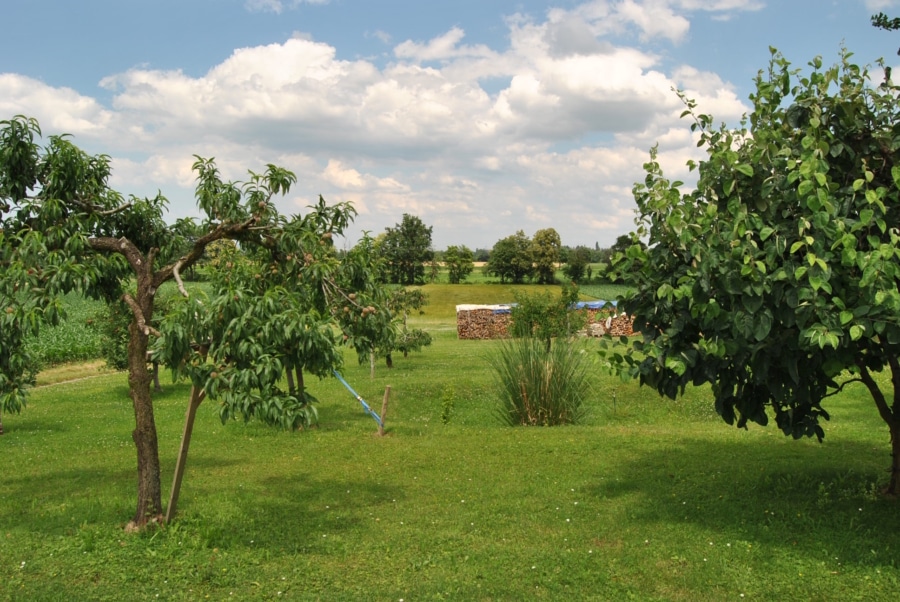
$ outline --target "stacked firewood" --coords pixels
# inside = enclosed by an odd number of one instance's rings
[[[487,339],[502,338],[508,336],[511,315],[509,306],[501,305],[459,305],[457,309],[457,331],[459,339]],[[579,334],[598,337],[608,333],[614,336],[633,336],[632,319],[624,314],[618,314],[608,309],[583,309],[577,311],[583,311],[587,313],[588,319],[586,326]]]
[[[634,320],[625,314],[616,314],[612,311],[604,309],[587,309],[586,311],[589,317],[585,328],[579,333],[588,336],[598,337],[606,334],[610,334],[614,336],[631,336],[634,334],[632,325]]]
[[[467,306],[459,305],[457,309],[457,331],[459,339],[483,339],[504,338],[508,333],[511,315],[508,306]]]

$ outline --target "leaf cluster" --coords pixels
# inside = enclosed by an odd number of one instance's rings
[[[542,341],[549,350],[553,338],[568,338],[583,327],[587,319],[585,312],[574,307],[579,297],[578,286],[568,282],[561,287],[561,294],[554,296],[547,292],[538,294],[514,293],[516,302],[511,309],[511,318],[510,333],[515,337],[533,338]]]
[[[853,64],[845,50],[838,65],[825,69],[816,57],[808,74],[795,69],[774,49],[769,69],[756,78],[753,109],[738,128],[716,127],[711,116],[699,113],[694,102],[682,96],[706,160],[688,164],[699,175],[695,189],[683,193],[683,184],[665,179],[653,149],[644,180],[633,188],[638,208],[633,244],[614,258],[614,273],[636,289],[622,304],[642,336],[628,354],[617,356],[619,369],[671,398],[683,392],[686,386],[711,383],[717,411],[729,424],[767,423],[770,407],[781,430],[794,437],[825,435],[818,421],[829,418],[820,402],[839,387],[840,377],[848,370],[869,384],[871,373],[889,366],[897,376],[900,340],[900,167],[894,163],[900,146],[898,89],[890,83],[872,87],[868,71]],[[871,388],[885,420],[898,416],[896,401],[892,413],[878,391]]]

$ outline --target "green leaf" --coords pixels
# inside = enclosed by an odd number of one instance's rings
[[[675,357],[667,357],[665,364],[666,368],[675,372],[678,376],[682,376],[685,372],[687,367],[684,362],[680,359]]]
[[[734,168],[739,172],[749,177],[753,176],[754,171],[752,166],[748,164],[737,164]]]
[[[735,182],[732,178],[725,181],[723,188],[724,193],[726,196],[730,196],[734,190]]]
[[[754,332],[754,336],[757,341],[763,341],[768,335],[771,330],[773,322],[772,316],[767,311],[757,315],[756,326]]]
[[[859,217],[860,223],[867,227],[870,224],[874,216],[874,212],[871,208],[867,208],[860,211],[860,215]]]
[[[851,340],[855,341],[860,339],[863,335],[866,329],[861,325],[856,324],[850,327],[850,332]]]
[[[775,231],[775,229],[767,226],[760,230],[760,237],[761,241],[766,241]]]
[[[842,325],[846,325],[853,320],[853,312],[844,310],[840,314],[840,321]]]
[[[826,281],[823,277],[818,274],[811,274],[809,278],[809,282],[811,287],[816,291],[820,289],[824,288]]]

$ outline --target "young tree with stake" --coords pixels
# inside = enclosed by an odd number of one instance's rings
[[[157,358],[190,374],[200,400],[206,394],[221,400],[223,417],[240,415],[290,425],[308,404],[303,388],[282,393],[275,385],[287,370],[302,368],[320,374],[338,360],[321,320],[325,309],[316,314],[295,302],[297,289],[280,286],[292,276],[317,285],[314,297],[322,308],[341,292],[328,275],[335,265],[330,236],[341,233],[354,214],[351,206],[326,207],[322,199],[308,216],[281,217],[271,201],[288,192],[297,179],[292,172],[272,164],[243,183],[224,182],[213,159],[196,158],[197,204],[204,216],[197,237],[185,238],[184,229],[167,226],[163,220],[166,198],[126,199],[109,187],[110,159],[106,155],[89,156],[65,136],[51,136],[44,148],[37,142],[42,131],[34,119],[18,116],[0,122],[0,303],[4,308],[0,332],[0,410],[19,411],[24,405],[30,361],[21,341],[44,324],[58,321],[61,311],[60,296],[72,290],[111,302],[122,299],[131,311],[128,348],[128,380],[135,418],[133,437],[137,451],[138,481],[137,507],[131,524],[138,528],[162,516],[159,455],[146,355],[152,338],[158,338]],[[269,257],[268,286],[248,287],[244,282],[218,289],[218,295],[202,307],[184,303],[175,317],[162,321],[162,333],[152,326],[158,291],[163,284],[173,280],[184,297],[188,296],[180,275],[202,258],[209,244],[229,238],[259,257]],[[296,330],[283,336],[249,336],[257,324],[279,322]],[[297,350],[310,328],[319,334],[315,347],[323,357],[301,356]]]

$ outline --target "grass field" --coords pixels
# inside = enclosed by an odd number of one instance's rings
[[[136,490],[131,408],[123,373],[96,375],[96,365],[83,371],[90,378],[36,388],[22,415],[3,415],[3,477],[0,481],[0,600],[779,600],[894,600],[900,583],[900,507],[878,495],[888,463],[888,434],[861,388],[854,385],[826,405],[833,415],[824,443],[789,440],[774,428],[733,429],[716,418],[705,390],[692,390],[676,403],[596,371],[585,424],[570,428],[507,428],[496,419],[492,377],[486,361],[496,342],[456,340],[452,308],[459,302],[505,302],[511,299],[484,299],[479,286],[428,286],[432,304],[413,321],[433,332],[434,344],[422,353],[396,359],[393,371],[379,365],[374,381],[349,353],[344,376],[376,408],[388,384],[391,388],[386,437],[375,437],[376,424],[333,379],[313,384],[321,403],[319,428],[289,433],[250,423],[219,423],[212,404],[201,405],[176,521],[163,528],[129,536],[121,529],[133,512]],[[165,384],[165,392],[154,396],[166,492],[170,483],[188,397],[188,386]],[[586,341],[585,350],[594,357],[595,342]]]

